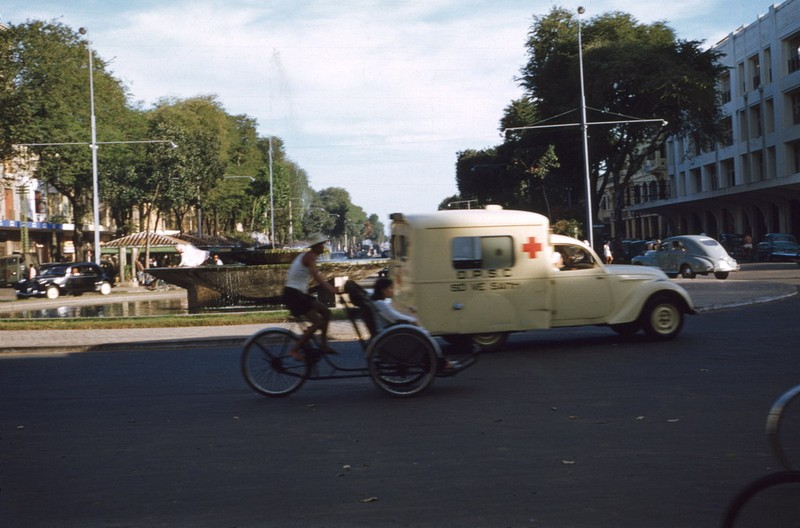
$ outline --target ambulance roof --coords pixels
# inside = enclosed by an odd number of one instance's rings
[[[534,225],[547,227],[549,223],[548,218],[540,214],[527,211],[511,210],[505,210],[496,206],[488,206],[488,209],[450,210],[445,210],[428,213],[406,215],[397,213],[390,216],[394,222],[404,222],[414,228],[430,229],[445,228],[458,228],[481,227]]]

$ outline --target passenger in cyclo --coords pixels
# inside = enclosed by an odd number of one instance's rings
[[[376,280],[371,298],[374,302],[375,311],[377,316],[376,324],[379,332],[389,326],[396,324],[418,324],[417,318],[412,315],[400,312],[393,307],[391,303],[394,293],[394,287],[392,279],[381,277]]]
[[[391,326],[397,324],[409,324],[419,326],[421,331],[429,335],[426,329],[420,326],[416,317],[410,314],[400,312],[392,306],[392,301],[394,294],[394,288],[393,281],[388,278],[382,277],[376,280],[371,298],[375,313],[376,324],[378,333]],[[444,360],[441,366],[446,370],[453,370],[461,366],[458,361]]]
[[[312,278],[321,287],[335,295],[336,289],[323,278],[318,269],[316,263],[317,259],[324,251],[324,247],[329,238],[321,234],[314,234],[310,238],[307,246],[309,251],[299,254],[293,261],[288,271],[283,294],[284,303],[292,314],[296,317],[304,317],[309,320],[311,324],[303,333],[288,353],[296,359],[301,360],[305,358],[301,350],[317,330],[321,330],[321,339],[320,348],[322,352],[329,354],[337,354],[328,344],[328,328],[331,317],[331,311],[326,306],[309,293],[309,284]]]

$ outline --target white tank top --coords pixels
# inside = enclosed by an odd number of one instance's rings
[[[306,253],[300,253],[293,261],[288,271],[285,286],[298,290],[304,293],[308,293],[308,288],[311,277],[311,271],[309,267],[303,265],[302,260],[305,254]]]

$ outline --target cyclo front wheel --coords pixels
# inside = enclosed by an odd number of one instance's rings
[[[435,378],[438,357],[436,344],[428,334],[408,324],[390,328],[377,336],[370,344],[367,351],[368,370],[373,382],[381,389],[394,396],[405,397],[416,395],[426,389]]]
[[[766,432],[771,446],[775,455],[782,467],[788,470],[797,469],[800,461],[800,397],[800,384],[782,394],[773,404],[768,414],[766,426]]]
[[[287,329],[279,328],[268,328],[253,335],[245,342],[241,357],[241,367],[244,378],[250,387],[260,394],[271,397],[287,396],[300,388],[307,378],[311,367],[307,362],[293,358],[288,353],[299,339],[297,335]]]
[[[800,525],[800,471],[784,471],[766,475],[752,482],[739,491],[727,507],[721,526],[725,528],[765,527],[776,528],[795,528]]]

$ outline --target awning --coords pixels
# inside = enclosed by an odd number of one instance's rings
[[[117,254],[122,247],[128,250],[135,248],[144,250],[148,242],[148,233],[142,232],[129,235],[103,243],[101,249],[101,254]],[[156,233],[149,233],[149,245],[151,253],[177,253],[176,247],[180,244],[186,244],[183,240],[173,237]]]

